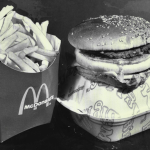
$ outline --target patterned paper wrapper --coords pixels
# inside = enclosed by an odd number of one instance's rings
[[[88,80],[78,74],[74,71],[73,71],[67,78],[67,80],[63,86],[63,96],[57,99],[60,103],[71,111],[71,114],[75,122],[81,127],[96,137],[101,140],[110,142],[113,141],[117,141],[135,134],[141,132],[150,128],[150,76],[143,85],[140,86],[136,89],[129,93],[125,94],[121,93],[117,88],[100,83],[95,83]]]

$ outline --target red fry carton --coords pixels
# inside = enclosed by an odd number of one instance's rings
[[[57,97],[58,85],[58,72],[59,60],[59,56],[57,56],[54,62],[49,67],[49,68],[42,72],[36,73],[26,73],[17,71],[8,67],[2,63],[0,63],[0,90],[0,142],[2,142],[28,129],[41,125],[48,123],[50,123],[52,117],[53,111],[55,104],[55,98]]]

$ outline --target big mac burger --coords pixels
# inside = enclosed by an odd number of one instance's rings
[[[113,15],[109,16],[100,16],[96,18],[91,18],[84,21],[80,24],[71,29],[68,36],[68,39],[71,45],[75,47],[75,52],[76,62],[74,65],[77,69],[78,73],[87,79],[96,82],[101,82],[112,86],[127,92],[132,90],[136,88],[140,85],[144,83],[148,77],[150,73],[150,23],[144,19],[139,17],[129,16],[124,16]]]

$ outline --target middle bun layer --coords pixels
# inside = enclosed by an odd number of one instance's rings
[[[150,66],[150,55],[148,55],[142,59],[141,58],[141,62],[138,58],[137,60],[139,61],[135,63],[124,64],[124,60],[118,60],[118,64],[113,62],[115,61],[114,60],[105,61],[101,59],[94,60],[94,58],[92,57],[88,57],[88,55],[83,55],[80,50],[76,49],[75,51],[76,59],[77,63],[83,67],[92,71],[103,72],[107,72],[112,71],[116,73],[116,74],[120,74],[120,73],[122,70],[124,74],[131,74],[141,72],[148,69]],[[116,63],[117,61],[115,59]],[[109,62],[110,61],[112,62]]]

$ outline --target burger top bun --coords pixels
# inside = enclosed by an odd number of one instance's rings
[[[96,18],[91,18],[82,22],[82,23],[71,29],[70,33],[69,31],[68,39],[71,45],[78,49],[91,50],[123,50],[130,49],[136,47],[137,47],[150,43],[150,37],[149,39],[150,33],[150,23],[144,19],[139,17],[127,16],[122,16],[113,15],[109,16],[100,16]]]

